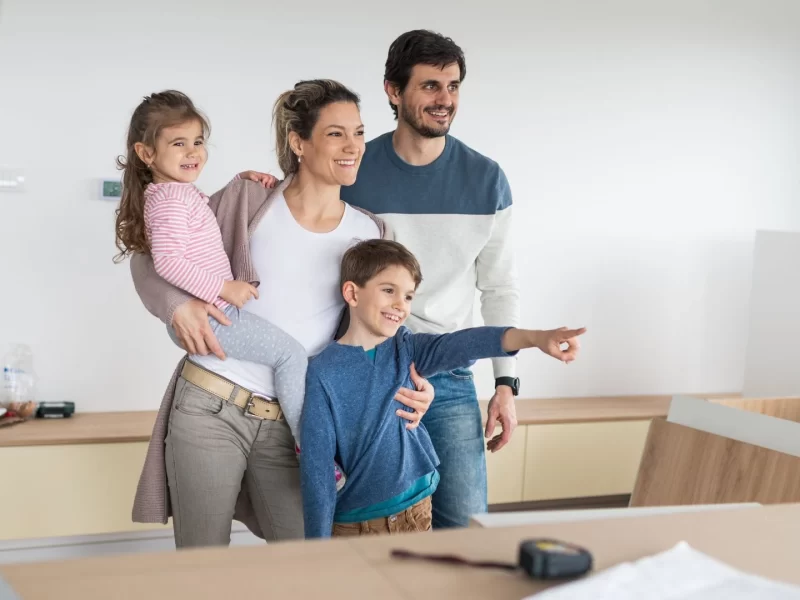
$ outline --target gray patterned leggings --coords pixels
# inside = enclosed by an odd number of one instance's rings
[[[212,328],[226,355],[236,359],[253,362],[270,367],[274,370],[275,391],[287,423],[297,443],[300,443],[299,424],[303,406],[307,365],[307,353],[304,347],[293,337],[269,321],[253,314],[230,305],[224,311],[231,322],[231,326],[223,326],[213,318],[209,317]],[[169,325],[168,332],[173,341],[180,346],[173,329]]]

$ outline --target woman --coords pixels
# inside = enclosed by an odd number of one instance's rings
[[[133,521],[165,523],[172,514],[176,547],[229,545],[232,518],[244,522],[253,533],[268,540],[303,538],[303,515],[295,444],[274,394],[272,372],[265,366],[225,358],[209,326],[209,315],[227,325],[227,318],[215,307],[193,298],[158,277],[148,254],[138,254],[130,261],[136,291],[149,311],[171,325],[189,355],[180,361],[161,403],[133,507]],[[302,81],[278,98],[273,113],[279,164],[286,177],[273,191],[251,181],[235,181],[209,199],[209,207],[215,212],[235,278],[259,286],[259,298],[248,302],[247,310],[269,319],[301,342],[311,356],[332,340],[342,319],[344,303],[338,285],[340,259],[354,240],[389,236],[382,221],[339,200],[341,185],[353,185],[365,146],[357,96],[341,84],[328,80]],[[414,384],[422,391],[400,390],[397,399],[416,411],[406,417],[416,426],[433,399],[433,388],[414,373]]]

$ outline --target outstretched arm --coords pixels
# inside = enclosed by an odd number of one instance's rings
[[[536,348],[553,357],[566,363],[573,362],[576,358],[579,350],[578,337],[586,332],[586,328],[571,329],[564,327],[553,330],[528,330],[513,328],[507,329],[503,335],[502,342],[503,351],[510,353],[529,348]],[[567,348],[562,348],[562,344],[567,344]]]

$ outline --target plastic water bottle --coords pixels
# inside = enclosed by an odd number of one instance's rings
[[[2,396],[0,396],[0,404],[5,407],[14,402],[35,401],[35,376],[33,368],[33,362],[31,348],[24,344],[13,344],[5,355],[3,363],[3,381]]]

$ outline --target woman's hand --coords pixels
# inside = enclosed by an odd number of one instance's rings
[[[410,390],[406,388],[400,388],[395,397],[397,401],[413,410],[413,412],[398,409],[396,414],[400,417],[409,421],[405,429],[412,430],[418,427],[421,420],[429,408],[434,398],[435,394],[433,386],[425,379],[418,374],[413,363],[412,363],[410,372],[412,381],[417,389],[417,391]]]
[[[230,325],[231,323],[224,313],[215,306],[196,299],[192,299],[178,306],[173,315],[172,326],[178,339],[185,350],[191,355],[205,355],[212,353],[221,359],[225,360],[225,355],[216,337],[211,328],[208,317],[213,317],[223,325]]]

